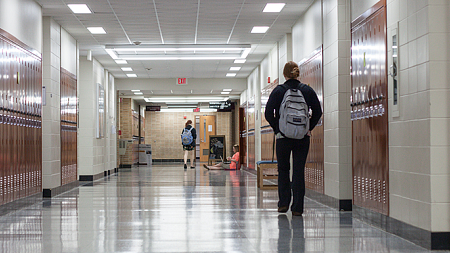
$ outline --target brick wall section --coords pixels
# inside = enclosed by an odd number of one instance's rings
[[[191,120],[195,123],[195,116],[202,115],[216,115],[216,135],[226,135],[226,144],[227,156],[231,155],[233,142],[231,138],[232,134],[232,112],[195,113],[191,112],[146,112],[145,119],[145,143],[152,145],[152,159],[183,159],[183,151],[181,143],[181,132],[187,120]],[[185,115],[187,118],[183,119]]]
[[[119,139],[132,139],[132,102],[133,102],[131,98],[121,98],[119,104],[120,102],[120,107],[119,126],[118,130],[122,131],[121,132],[121,136],[120,134]],[[133,163],[132,152],[132,144],[128,144],[126,154],[124,155],[119,156],[120,158],[120,164],[123,164],[130,165]]]

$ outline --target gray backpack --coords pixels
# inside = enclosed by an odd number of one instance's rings
[[[302,93],[299,88],[300,86],[296,89],[290,89],[286,84],[281,85],[286,89],[280,108],[279,112],[280,116],[279,121],[279,129],[281,133],[284,137],[295,139],[303,139],[309,130],[309,108]]]

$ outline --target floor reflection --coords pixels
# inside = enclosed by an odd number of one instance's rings
[[[46,199],[42,203],[0,217],[0,252],[427,252],[420,247],[354,219],[349,212],[338,212],[306,198],[304,217],[292,217],[290,213],[284,214],[277,214],[277,191],[271,190],[259,191],[256,186],[256,175],[245,171],[208,171],[202,168],[184,170],[181,165],[156,165],[152,167],[139,167],[120,171],[119,173],[80,187],[52,199]]]

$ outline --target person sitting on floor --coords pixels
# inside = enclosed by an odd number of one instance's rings
[[[237,164],[239,161],[239,144],[238,146],[237,144],[233,146],[233,153],[234,153],[232,157],[227,157],[227,161],[229,161],[229,163],[225,162],[221,162],[217,164],[212,166],[208,166],[205,164],[203,165],[206,169],[211,170],[236,170],[237,168]]]

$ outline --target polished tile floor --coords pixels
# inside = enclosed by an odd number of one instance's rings
[[[261,191],[256,188],[256,176],[246,171],[208,171],[200,167],[184,170],[180,165],[154,165],[150,167],[142,167],[122,170],[117,174],[80,187],[36,205],[0,217],[0,252],[427,252],[426,250],[400,238],[382,231],[352,218],[351,212],[338,212],[307,198],[304,217],[292,217],[290,213],[284,214],[277,214],[277,192],[272,190]]]

